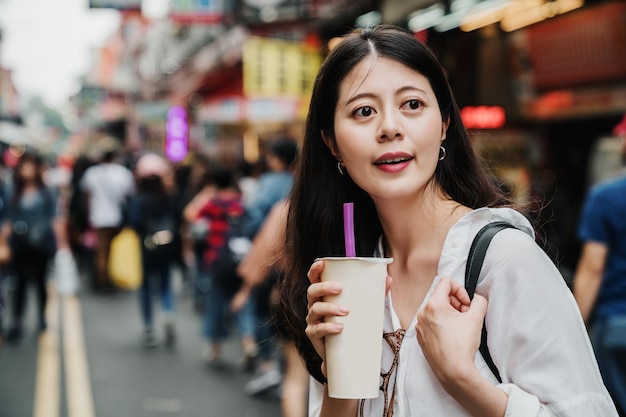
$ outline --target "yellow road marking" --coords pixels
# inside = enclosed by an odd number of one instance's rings
[[[64,348],[66,386],[68,413],[68,417],[93,417],[95,416],[89,371],[84,340],[83,327],[80,300],[75,296],[69,296],[63,298],[63,330],[64,336],[63,340]]]
[[[58,417],[60,412],[60,367],[58,322],[59,304],[55,291],[49,291],[48,302],[46,312],[46,317],[48,325],[48,330],[40,334],[38,342],[38,358],[33,413],[33,417]]]
[[[61,385],[61,356],[59,332],[59,312],[61,304],[63,308],[63,319],[62,323],[63,335],[62,344],[63,348],[68,417],[95,417],[91,387],[84,338],[81,308],[79,299],[75,296],[62,297],[62,304],[59,301],[59,296],[52,285],[48,292],[48,302],[46,312],[48,327],[47,331],[41,333],[38,342],[38,353],[33,412],[33,417],[59,417],[60,413]]]

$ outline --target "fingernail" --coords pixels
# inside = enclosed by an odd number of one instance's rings
[[[334,323],[333,326],[334,329],[340,331],[338,330],[343,330],[344,326],[342,323]]]
[[[343,306],[338,306],[338,312],[341,314],[345,315],[349,313],[349,309],[347,307]]]

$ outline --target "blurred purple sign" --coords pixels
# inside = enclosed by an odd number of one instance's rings
[[[178,162],[184,159],[188,152],[188,134],[189,130],[187,120],[187,112],[183,107],[175,106],[168,111],[166,130],[165,154],[168,159],[174,162]]]

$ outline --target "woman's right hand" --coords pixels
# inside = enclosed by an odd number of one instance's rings
[[[326,377],[325,354],[325,337],[329,335],[340,334],[343,330],[344,324],[326,322],[324,317],[339,316],[346,316],[349,312],[346,307],[324,301],[324,297],[337,295],[341,293],[342,289],[341,284],[334,282],[321,282],[321,273],[324,267],[324,261],[318,260],[312,264],[307,274],[307,276],[311,284],[308,289],[307,293],[308,305],[308,313],[306,319],[307,326],[305,330],[307,336],[311,341],[313,346],[318,354],[322,359],[322,372]]]

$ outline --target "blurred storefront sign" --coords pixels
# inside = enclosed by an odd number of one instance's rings
[[[622,112],[626,109],[626,86],[613,89],[606,89],[566,90],[553,91],[539,96],[523,103],[521,112],[524,117],[535,119],[553,119],[570,118],[580,116],[586,116],[612,114],[618,114]]]
[[[233,98],[212,99],[206,102],[198,111],[198,119],[203,122],[218,123],[239,123],[244,121],[246,117],[246,103],[244,97],[231,97]]]
[[[135,116],[138,121],[143,122],[161,121],[166,120],[169,107],[168,103],[164,101],[147,101],[143,102],[138,102],[134,104],[134,110]]]
[[[309,95],[317,73],[321,64],[321,57],[318,49],[302,43],[256,37],[250,37],[246,42],[243,49],[243,62],[244,94],[251,97],[260,96],[264,97],[271,96],[278,96],[301,97]]]
[[[189,132],[188,117],[186,109],[179,106],[174,106],[168,112],[166,130],[165,154],[168,159],[174,162],[180,162],[186,157],[188,152]]]
[[[517,32],[511,38],[510,51],[513,86],[522,117],[534,119],[570,118],[577,116],[612,114],[622,112],[626,109],[626,32],[623,27],[626,20],[626,2],[611,2],[547,21]]]
[[[240,18],[248,22],[258,22],[271,23],[275,22],[295,20],[309,16],[309,0],[242,0],[239,9]]]
[[[432,0],[385,0],[381,2],[380,10],[383,22],[392,23],[397,23],[402,21],[406,21],[407,16],[416,11],[427,8],[436,2]]]
[[[107,8],[119,10],[124,11],[141,11],[141,0],[89,0],[89,8]]]
[[[247,105],[247,120],[251,122],[276,121],[292,122],[296,120],[298,115],[299,102],[297,98],[278,97],[274,98],[253,98],[248,100]]]
[[[500,106],[466,106],[461,109],[461,117],[466,128],[471,129],[498,129],[503,127],[506,122],[506,114],[504,108]]]
[[[187,23],[218,23],[223,21],[225,16],[230,13],[227,6],[233,2],[223,0],[171,0],[169,18],[176,22]]]
[[[525,32],[529,60],[532,64],[533,84],[538,90],[620,80],[624,80],[626,73],[626,2],[615,2],[582,11],[530,27]]]
[[[286,97],[256,98],[230,97],[230,98],[213,99],[206,102],[199,110],[197,116],[199,121],[208,123],[227,124],[253,123],[266,122],[293,122],[297,120],[300,114],[301,102],[299,99]]]
[[[583,6],[585,0],[451,0],[446,2],[422,2],[422,7],[410,14],[408,26],[412,31],[417,32],[432,28],[440,32],[445,32],[456,28],[460,28],[465,31],[471,31],[495,23],[499,23],[502,30],[508,32],[572,11]]]

